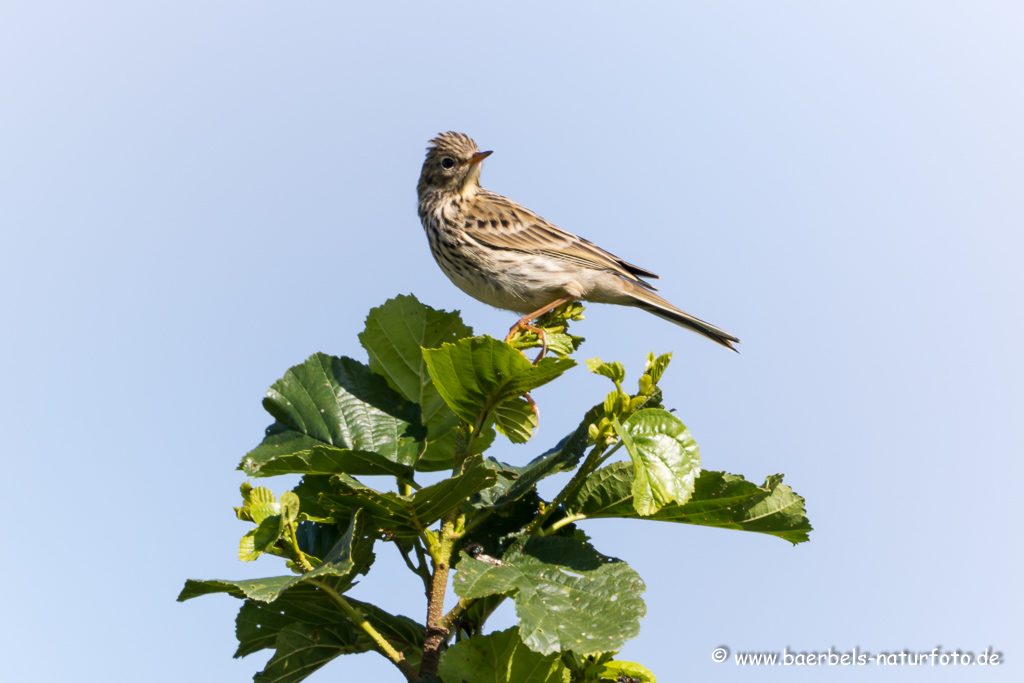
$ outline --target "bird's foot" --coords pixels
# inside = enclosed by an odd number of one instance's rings
[[[508,334],[505,339],[505,343],[510,343],[520,330],[524,330],[532,332],[537,335],[541,343],[541,350],[538,356],[531,362],[536,365],[543,359],[547,352],[547,341],[545,329],[528,324],[531,319],[519,319],[510,329]],[[525,351],[521,351],[525,357]]]

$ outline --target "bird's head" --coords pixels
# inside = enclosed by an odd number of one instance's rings
[[[417,189],[421,198],[427,192],[438,191],[445,193],[464,194],[467,190],[471,191],[479,187],[480,164],[491,152],[480,152],[475,142],[464,134],[453,132],[445,132],[430,141]]]

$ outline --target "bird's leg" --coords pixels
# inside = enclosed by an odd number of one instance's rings
[[[535,366],[546,355],[547,349],[546,333],[543,329],[529,324],[530,322],[534,321],[563,304],[574,300],[575,296],[569,295],[559,298],[534,312],[528,314],[519,319],[510,329],[504,342],[509,343],[517,331],[522,330],[527,330],[533,332],[538,335],[542,345],[541,352],[533,362]]]

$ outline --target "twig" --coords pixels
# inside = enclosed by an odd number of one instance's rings
[[[308,583],[316,586],[329,595],[351,621],[365,632],[376,644],[384,655],[396,665],[410,683],[419,680],[420,676],[406,660],[403,654],[395,649],[367,620],[361,611],[353,606],[341,595],[329,586],[318,580],[309,580]]]

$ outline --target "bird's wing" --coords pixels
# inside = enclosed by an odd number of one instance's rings
[[[542,255],[571,262],[587,268],[614,272],[624,278],[652,290],[656,288],[639,278],[658,279],[658,275],[627,262],[604,250],[587,240],[561,229],[531,211],[500,195],[481,188],[464,212],[474,219],[464,219],[463,230],[474,240],[492,247]]]

